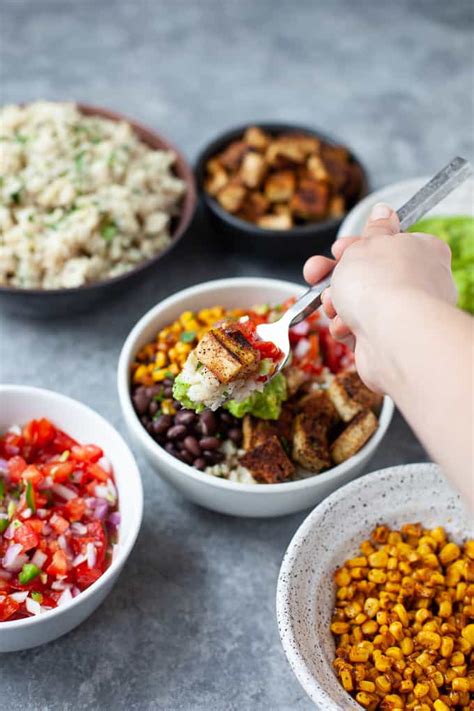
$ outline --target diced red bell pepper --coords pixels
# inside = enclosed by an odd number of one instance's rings
[[[20,605],[19,603],[10,597],[6,596],[0,596],[0,622],[8,620],[19,609]]]
[[[69,461],[63,462],[53,461],[55,462],[51,462],[44,467],[46,474],[50,476],[55,482],[60,483],[66,481],[75,469],[75,464]]]
[[[76,445],[72,446],[71,451],[72,456],[78,461],[87,462],[97,462],[103,455],[103,451],[99,446],[93,445],[87,444],[89,445]]]

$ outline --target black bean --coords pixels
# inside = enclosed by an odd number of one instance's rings
[[[179,401],[175,400],[173,400],[173,405],[176,410],[180,410],[183,409],[181,403]]]
[[[214,450],[204,450],[203,452],[203,456],[207,462],[211,464],[215,464],[222,460],[219,457],[220,453]]]
[[[193,462],[193,456],[187,451],[183,449],[181,449],[178,456],[179,459],[184,462],[191,465]]]
[[[210,410],[205,410],[199,415],[201,425],[202,433],[207,436],[208,435],[213,435],[215,432],[217,423],[215,414]]]
[[[207,465],[206,461],[203,457],[199,457],[194,460],[193,465],[196,469],[201,470],[201,471],[205,469]]]
[[[146,425],[145,424],[145,429],[146,429],[148,433],[152,435],[153,433],[153,422],[152,424],[151,422]]]
[[[239,444],[241,442],[242,438],[242,433],[241,429],[237,427],[232,427],[234,428],[229,429],[228,434],[229,439],[231,439],[235,444]]]
[[[162,391],[163,387],[161,383],[158,383],[145,389],[149,397],[154,397],[162,394]]]
[[[153,423],[153,428],[155,433],[160,434],[165,433],[171,427],[173,423],[173,418],[169,415],[160,415]]]
[[[188,451],[195,457],[199,457],[201,454],[201,448],[196,438],[188,434],[184,440],[183,444]]]
[[[179,452],[178,451],[174,444],[170,442],[166,442],[164,446],[164,448],[167,452],[173,456],[177,456]]]
[[[140,387],[133,393],[132,398],[136,410],[141,416],[147,411],[150,400],[150,396],[146,394],[146,390],[144,387]]]
[[[159,407],[158,403],[154,400],[152,400],[149,405],[148,410],[149,414],[153,417],[158,411]]]
[[[214,450],[219,448],[220,442],[218,438],[209,436],[207,436],[200,439],[199,443],[202,449],[209,450]]]
[[[234,419],[229,413],[225,411],[221,411],[220,413],[220,417],[221,421],[229,425],[234,424]]]
[[[194,421],[196,416],[193,411],[186,410],[182,410],[177,412],[174,420],[176,424],[190,425]]]
[[[173,388],[170,386],[166,386],[163,391],[164,396],[167,398],[172,398],[173,394]]]
[[[183,438],[186,434],[187,430],[185,426],[178,424],[179,425],[174,425],[168,429],[167,435],[168,439],[179,439]]]

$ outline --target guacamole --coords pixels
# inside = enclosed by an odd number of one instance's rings
[[[452,270],[458,293],[458,304],[460,308],[474,314],[474,218],[469,216],[444,216],[427,218],[418,222],[410,228],[410,232],[422,232],[432,234],[440,238],[450,246],[452,254]]]

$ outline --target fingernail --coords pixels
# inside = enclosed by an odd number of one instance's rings
[[[392,208],[384,203],[378,203],[371,209],[370,219],[375,220],[388,219],[392,212]]]

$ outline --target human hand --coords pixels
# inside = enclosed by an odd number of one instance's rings
[[[450,251],[447,245],[432,235],[414,233],[408,234],[399,232],[399,221],[395,211],[387,205],[379,204],[374,207],[361,237],[345,237],[334,243],[332,251],[337,263],[332,278],[331,287],[323,293],[323,308],[330,321],[330,331],[334,337],[346,343],[354,350],[358,372],[369,387],[379,391],[384,389],[383,356],[384,332],[386,328],[395,328],[390,316],[395,308],[403,303],[406,308],[420,308],[420,324],[423,319],[420,301],[427,298],[454,304],[456,300],[456,292],[450,269]],[[312,284],[320,280],[334,265],[333,261],[323,257],[312,257],[305,263],[304,274],[307,281]]]

